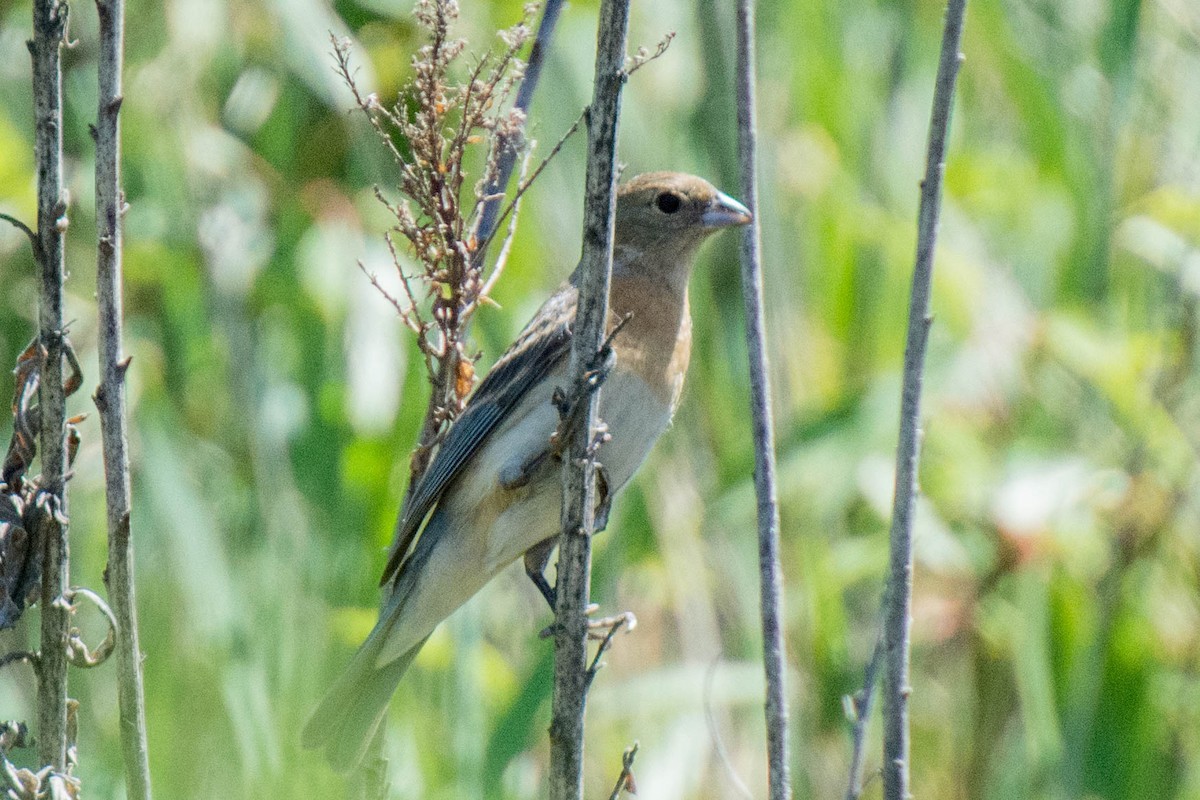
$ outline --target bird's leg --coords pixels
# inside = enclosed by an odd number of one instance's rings
[[[545,599],[552,612],[556,612],[556,590],[549,583],[544,575],[557,540],[556,536],[545,539],[525,552],[524,559],[524,567],[528,577]],[[616,631],[622,628],[628,631],[636,627],[637,621],[632,611],[597,619],[588,619],[588,639],[604,641],[603,649],[607,649],[608,645]],[[549,625],[540,632],[540,638],[547,638],[553,635],[554,625]],[[599,605],[592,603],[584,611],[589,617],[599,609]]]
[[[523,487],[529,484],[537,470],[551,454],[549,450],[543,449],[531,454],[524,461],[506,464],[501,470],[498,477],[498,482],[501,488],[507,490],[512,490]]]
[[[548,565],[552,551],[557,542],[557,537],[550,537],[526,551],[524,558],[524,567],[527,575],[542,595],[550,607],[552,612],[556,612],[556,593],[554,587],[550,586],[545,576],[545,571]]]
[[[619,614],[598,619],[587,619],[588,639],[595,641],[610,640],[617,630],[624,628],[627,632],[633,630],[637,624],[636,616],[630,610]],[[539,634],[539,638],[546,639],[554,635],[555,625],[551,624],[542,629]],[[599,609],[598,604],[592,603],[587,608],[585,612],[589,617]],[[550,592],[554,591],[547,586]]]
[[[595,467],[596,482],[597,504],[594,514],[594,531],[599,532],[605,530],[609,520],[612,504],[612,494],[610,490],[610,483],[607,469],[600,462],[596,462]]]
[[[524,567],[527,575],[549,605],[552,612],[556,611],[556,592],[546,579],[545,574],[553,550],[557,543],[557,535],[546,539],[526,551],[524,555]],[[594,517],[594,533],[606,529],[611,509],[611,494],[608,473],[602,464],[596,462],[596,489],[598,499]],[[528,482],[530,475],[550,453],[544,451],[529,461],[527,470],[513,469],[510,475],[502,470],[499,484],[506,489],[516,488]],[[615,617],[588,623],[593,627],[610,628]],[[599,607],[594,604],[588,610],[589,615]],[[517,481],[519,471],[522,480]]]

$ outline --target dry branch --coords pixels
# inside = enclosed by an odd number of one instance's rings
[[[127,796],[132,800],[147,800],[151,797],[142,666],[137,617],[131,515],[131,488],[125,377],[129,363],[122,346],[123,315],[122,226],[125,204],[121,183],[120,109],[122,104],[122,84],[124,36],[124,0],[96,0],[99,17],[98,107],[95,131],[96,155],[97,288],[100,383],[94,396],[101,423],[107,512],[108,562],[104,577],[116,622],[119,717]]]
[[[863,688],[853,696],[846,698],[847,716],[852,720],[852,748],[847,789],[844,800],[859,800],[863,792],[866,754],[866,737],[871,713],[873,709],[875,692],[878,681],[878,674],[883,658],[883,640],[881,631],[873,650],[872,656],[865,669],[864,684]]]
[[[782,574],[779,559],[779,515],[775,474],[775,451],[770,389],[770,374],[764,314],[764,290],[760,259],[761,237],[757,183],[756,83],[754,50],[755,25],[753,0],[739,0],[737,11],[738,75],[738,133],[742,197],[755,216],[742,237],[742,281],[750,371],[752,424],[755,449],[755,483],[759,556],[763,656],[766,686],[765,710],[767,733],[768,788],[770,800],[785,800],[791,796],[788,759],[788,715],[782,623]]]
[[[962,56],[960,49],[966,0],[949,0],[933,99],[925,174],[921,184],[916,252],[903,371],[899,442],[897,452],[894,502],[890,541],[889,577],[884,610],[884,797],[888,800],[906,800],[909,796],[909,768],[910,746],[908,714],[912,576],[913,569],[912,524],[915,507],[920,441],[920,403],[926,346],[931,322],[931,292],[933,261],[941,199],[941,188],[954,88]]]
[[[418,0],[413,14],[429,40],[412,59],[413,77],[394,104],[385,107],[375,95],[363,95],[355,81],[348,41],[333,39],[337,69],[397,166],[400,198],[395,204],[376,194],[395,219],[393,229],[407,244],[417,270],[407,270],[389,236],[389,245],[408,303],[389,297],[407,327],[417,333],[417,344],[427,364],[432,391],[410,467],[410,487],[416,485],[453,420],[461,410],[474,384],[474,356],[468,352],[468,324],[493,282],[486,275],[482,253],[495,230],[484,240],[482,224],[487,211],[504,198],[494,196],[501,174],[524,149],[525,108],[508,102],[527,73],[517,55],[533,34],[528,23],[533,9],[529,6],[520,22],[499,34],[503,46],[478,58],[462,83],[451,78],[467,44],[451,35],[459,12],[457,4],[446,0]],[[482,176],[472,186],[473,199],[466,199],[468,152],[481,143],[488,153]]]
[[[622,769],[611,793],[609,800],[618,800],[623,793],[636,794],[636,784],[632,769],[640,745],[636,740],[633,745],[625,750],[622,757]]]
[[[590,107],[584,226],[579,288],[579,303],[570,356],[570,385],[580,389],[584,412],[564,441],[568,444],[563,469],[563,512],[557,572],[554,683],[550,732],[551,754],[549,793],[550,800],[580,800],[583,790],[584,717],[589,679],[587,649],[592,534],[594,530],[596,460],[594,444],[597,430],[599,397],[595,391],[584,389],[604,342],[612,264],[616,193],[616,149],[629,11],[629,0],[603,0],[599,15],[593,101]]]
[[[38,198],[37,231],[40,274],[39,311],[39,340],[45,354],[39,388],[41,472],[38,504],[48,510],[44,527],[41,605],[41,642],[38,689],[38,761],[59,773],[67,770],[67,650],[70,610],[63,595],[69,583],[66,485],[67,455],[65,393],[62,377],[65,346],[63,313],[64,253],[68,200],[63,184],[62,132],[62,49],[68,14],[67,5],[59,0],[35,0],[33,7],[33,39],[28,43],[31,54],[35,120],[35,153]]]

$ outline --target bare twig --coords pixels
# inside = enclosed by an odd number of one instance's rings
[[[123,353],[122,246],[125,203],[121,183],[120,109],[122,102],[124,27],[124,0],[96,0],[100,23],[99,94],[96,130],[97,287],[100,383],[93,398],[100,415],[106,485],[108,556],[105,581],[112,606],[117,637],[118,694],[121,738],[127,792],[131,800],[147,800],[151,797],[142,666],[136,605],[133,544],[131,532],[131,489],[125,381],[129,360]]]
[[[638,48],[636,54],[626,59],[625,73],[627,77],[633,74],[647,64],[663,56],[676,36],[676,32],[670,30],[658,43],[653,52],[643,46]]]
[[[584,399],[586,412],[565,443],[568,457],[564,459],[562,527],[557,573],[554,683],[550,732],[551,752],[549,791],[550,800],[580,800],[583,790],[584,719],[588,679],[587,662],[588,609],[590,592],[591,536],[595,526],[596,466],[594,445],[598,424],[598,394],[590,391]],[[629,10],[629,0],[603,0],[599,14],[593,100],[590,113],[583,244],[579,276],[579,301],[569,367],[572,386],[583,386],[605,339],[614,234],[616,193],[616,148]]]
[[[750,369],[752,422],[755,447],[755,487],[757,506],[763,657],[766,685],[765,711],[767,734],[768,787],[770,800],[785,800],[791,797],[788,757],[788,714],[782,622],[782,573],[779,561],[779,515],[775,477],[775,451],[770,389],[770,374],[764,314],[764,293],[760,254],[761,230],[756,172],[757,160],[754,0],[739,0],[737,8],[738,79],[738,130],[742,196],[755,217],[742,236],[742,283],[746,320],[746,332]]]
[[[560,152],[565,144],[578,130],[583,123],[589,118],[590,106],[584,109],[551,150],[541,161],[528,178],[520,182],[514,195],[499,216],[496,222],[496,226],[478,246],[482,249],[486,249],[497,234],[498,228],[510,214],[515,213],[521,199],[530,186],[538,179],[546,167]]]
[[[519,191],[513,202],[513,207],[500,251],[490,273],[479,294],[479,301],[491,302],[490,293],[502,274],[508,258],[515,235],[520,208],[520,200],[523,193]],[[528,172],[532,150],[525,152],[520,173],[518,177],[518,187],[523,186]]]
[[[63,186],[62,131],[62,68],[61,55],[68,14],[67,5],[59,0],[35,0],[33,7],[33,37],[29,44],[32,57],[35,118],[35,153],[38,194],[37,233],[40,274],[39,337],[45,355],[39,387],[41,470],[39,503],[48,509],[43,542],[40,666],[38,688],[38,761],[60,772],[66,769],[67,707],[67,640],[70,610],[61,597],[68,584],[69,549],[67,532],[65,391],[61,377],[64,358],[63,285],[65,276],[64,251],[68,198]]]
[[[611,794],[609,800],[619,800],[621,793],[636,794],[636,785],[633,774],[632,768],[641,743],[635,741],[633,745],[625,750],[622,757],[622,769]]]
[[[621,629],[632,630],[636,625],[636,617],[630,612],[625,612],[610,619],[599,621],[600,625],[607,629],[600,639],[596,652],[587,670],[587,683],[588,689],[594,680],[597,673],[604,665],[601,659],[610,648],[614,638]],[[594,622],[593,628],[597,627]]]
[[[39,240],[37,234],[32,230],[21,220],[5,213],[0,213],[0,220],[6,221],[26,235],[34,249],[35,257],[41,258],[38,256]]]
[[[884,654],[882,632],[876,641],[871,658],[865,670],[863,688],[852,697],[847,698],[847,714],[852,721],[852,752],[847,791],[845,796],[845,800],[859,800],[864,788],[864,769],[866,754],[866,736],[873,707],[879,669],[882,664]]]
[[[38,657],[36,653],[25,651],[11,651],[0,658],[0,670],[1,670],[13,664],[24,662],[29,663],[36,673],[38,666]]]
[[[890,535],[890,567],[884,614],[884,644],[886,668],[884,678],[884,797],[888,800],[906,800],[909,796],[909,764],[910,748],[908,715],[912,574],[912,523],[917,492],[917,472],[920,448],[920,404],[927,339],[932,320],[930,302],[933,262],[941,199],[941,188],[954,88],[962,56],[960,49],[966,0],[949,0],[933,97],[925,175],[921,185],[916,252],[904,362],[892,525]]]

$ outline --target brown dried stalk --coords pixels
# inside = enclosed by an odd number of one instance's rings
[[[481,211],[496,198],[486,190],[496,184],[501,170],[500,156],[522,140],[525,112],[509,102],[526,69],[517,55],[533,35],[530,22],[536,6],[527,6],[520,22],[499,34],[502,46],[479,57],[463,81],[452,77],[467,43],[451,35],[459,8],[453,0],[418,0],[413,14],[429,40],[413,57],[413,76],[392,106],[384,106],[375,95],[363,95],[355,83],[347,40],[333,40],[337,70],[397,164],[400,201],[390,202],[376,192],[394,218],[393,232],[404,238],[410,258],[404,259],[389,237],[389,246],[406,295],[402,300],[388,296],[407,327],[414,331],[434,390],[411,463],[413,481],[424,472],[439,441],[462,408],[474,384],[474,357],[468,353],[467,331],[471,316],[487,298],[492,283],[479,252]],[[480,179],[466,187],[471,155],[487,148]],[[404,261],[415,264],[406,273]]]

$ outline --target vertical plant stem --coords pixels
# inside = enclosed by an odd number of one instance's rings
[[[746,229],[741,242],[742,279],[750,373],[752,426],[755,449],[755,477],[764,667],[766,683],[765,711],[767,734],[768,797],[772,800],[786,800],[791,797],[788,757],[788,709],[785,685],[785,664],[782,625],[782,576],[779,558],[779,515],[775,474],[775,453],[770,388],[770,374],[764,314],[764,293],[760,254],[761,232],[756,174],[757,158],[754,0],[739,0],[737,7],[737,116],[742,198],[755,216]]]
[[[39,337],[45,356],[39,390],[41,473],[39,500],[51,509],[44,525],[41,606],[41,646],[38,691],[38,761],[60,772],[65,771],[67,724],[67,640],[70,610],[62,594],[68,584],[69,555],[65,477],[66,469],[63,306],[67,204],[62,173],[62,78],[61,50],[67,17],[67,5],[56,0],[35,0],[33,7],[32,71],[35,123],[35,154],[38,192],[37,233],[40,254]]]
[[[147,800],[151,797],[141,660],[135,593],[133,546],[131,534],[131,488],[125,383],[127,361],[122,352],[123,309],[122,228],[124,201],[120,177],[120,121],[124,36],[124,0],[96,0],[99,17],[98,104],[96,131],[97,285],[100,383],[94,397],[100,417],[106,485],[108,560],[105,577],[109,600],[117,621],[117,655],[120,732],[129,800]]]
[[[904,800],[910,796],[909,763],[910,745],[908,712],[912,576],[913,571],[912,524],[915,505],[920,444],[920,403],[926,346],[932,319],[930,305],[933,261],[941,199],[941,190],[954,88],[962,57],[960,49],[966,0],[949,0],[933,99],[925,174],[921,184],[917,242],[904,361],[893,517],[890,535],[889,583],[885,599],[884,624],[885,669],[883,698],[884,712],[884,797],[888,800]]]
[[[554,679],[551,727],[550,800],[579,800],[583,791],[584,718],[587,688],[587,610],[590,594],[591,538],[594,528],[595,494],[595,460],[592,445],[598,420],[598,393],[589,391],[578,399],[588,405],[579,425],[569,433],[567,455],[563,469],[563,527],[557,571],[557,594]],[[570,360],[571,386],[583,386],[585,373],[592,368],[605,336],[614,232],[617,136],[630,0],[603,0],[599,15],[593,101],[590,108],[585,210],[578,307]]]

